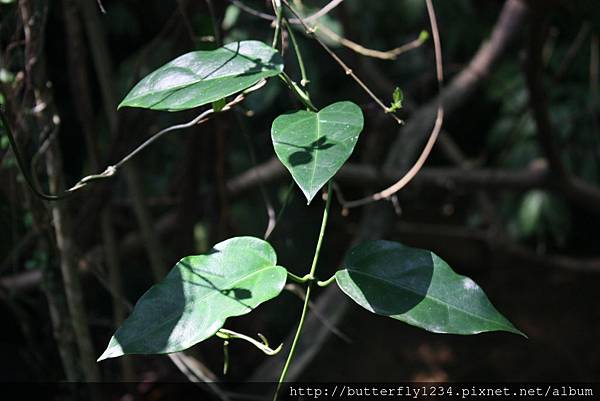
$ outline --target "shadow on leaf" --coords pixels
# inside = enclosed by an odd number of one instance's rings
[[[332,142],[327,143],[327,138],[328,137],[324,136],[305,146],[284,142],[279,142],[277,143],[296,148],[301,149],[291,154],[288,158],[288,162],[293,166],[303,165],[311,162],[314,158],[314,153],[318,150],[323,150],[328,149],[336,145]]]
[[[400,315],[410,311],[426,297],[433,278],[434,264],[431,254],[410,248],[381,249],[379,245],[366,243],[361,251],[370,256],[367,262],[361,259],[353,259],[352,254],[347,261],[349,276],[366,302],[375,313],[388,316]],[[380,248],[375,252],[375,248],[367,251],[366,247]]]

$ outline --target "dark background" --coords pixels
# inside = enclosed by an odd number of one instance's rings
[[[458,1],[434,1],[440,28],[446,84],[446,119],[441,137],[421,174],[397,196],[397,208],[389,201],[346,211],[335,201],[318,273],[324,279],[334,272],[354,240],[370,238],[391,239],[435,251],[458,272],[474,278],[493,302],[529,339],[502,332],[470,336],[434,335],[343,302],[333,286],[315,299],[325,318],[343,334],[314,337],[325,331],[318,321],[306,329],[301,351],[315,354],[291,378],[309,381],[597,381],[600,376],[600,332],[599,179],[600,143],[598,94],[600,7],[593,1]],[[136,157],[134,178],[122,172],[108,182],[90,186],[60,205],[70,224],[65,234],[72,247],[69,257],[80,279],[91,339],[97,358],[115,328],[113,297],[106,289],[111,277],[101,228],[103,211],[110,210],[123,297],[132,303],[182,256],[203,252],[220,240],[239,235],[263,236],[267,221],[264,197],[256,182],[244,181],[243,174],[260,165],[268,166],[261,184],[277,213],[282,207],[292,178],[271,160],[270,124],[277,115],[301,107],[278,79],[271,79],[265,89],[250,96],[239,108],[191,129],[171,133]],[[158,129],[194,118],[198,110],[170,113],[131,109],[119,110],[117,125],[111,126],[106,90],[119,102],[138,79],[173,58],[190,50],[215,48],[210,12],[205,1],[103,1],[107,14],[73,0],[47,2],[31,0],[0,3],[0,86],[8,118],[28,161],[32,159],[48,135],[55,135],[49,151],[58,156],[65,172],[58,177],[67,185],[120,159]],[[51,209],[31,195],[19,173],[4,130],[0,130],[0,356],[0,378],[4,381],[59,381],[67,378],[55,336],[62,336],[62,347],[75,348],[70,316],[65,312],[61,260]],[[354,199],[381,189],[414,162],[431,128],[437,90],[432,39],[391,61],[364,57],[334,42],[327,42],[386,103],[397,85],[404,91],[403,128],[383,113],[318,45],[297,30],[297,35],[308,71],[312,98],[318,108],[343,99],[359,103],[365,115],[365,128],[349,164],[377,169],[376,179],[358,178],[343,170],[336,180],[346,199]],[[424,0],[374,1],[346,0],[320,21],[329,28],[368,48],[386,50],[410,42],[430,28]],[[323,205],[318,199],[309,206],[296,186],[270,240],[278,254],[280,264],[301,275],[311,261]],[[250,378],[277,379],[278,369],[264,355],[242,343],[232,343],[230,373],[222,377],[222,345],[212,338],[187,352],[224,381],[240,382]],[[253,315],[231,319],[228,325],[245,333],[261,332],[278,345],[295,326],[302,305],[299,297],[286,292]],[[166,357],[136,356],[99,363],[102,380],[182,381],[186,379]],[[271,43],[271,23],[240,10],[227,1],[211,1],[223,41],[255,39]],[[484,70],[472,69],[472,60],[496,28],[509,38]],[[292,49],[284,34],[286,70],[294,79],[301,79]],[[35,169],[44,188],[55,179],[42,160]],[[24,35],[23,12],[29,9],[35,17],[31,37]],[[32,114],[38,88],[48,101],[44,110]],[[268,1],[243,1],[244,5],[271,14]],[[467,71],[475,72],[462,92],[453,80]],[[307,16],[328,2],[304,0],[304,12]],[[60,129],[53,134],[48,127],[53,114],[60,116]],[[57,311],[63,332],[53,327],[52,310]],[[136,198],[147,213],[142,222],[136,212]],[[87,29],[95,24],[101,34],[97,38]],[[83,378],[81,363],[75,362],[75,373]],[[108,68],[108,82],[97,78]],[[32,54],[37,57],[32,69],[27,66]],[[509,19],[499,28],[499,15]]]

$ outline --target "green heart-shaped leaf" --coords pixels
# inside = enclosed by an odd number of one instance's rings
[[[285,268],[276,265],[276,253],[266,241],[250,237],[237,237],[222,242],[214,246],[207,254],[187,257],[179,261],[163,281],[150,288],[139,300],[130,316],[115,333],[99,360],[120,356],[126,354],[158,354],[182,351],[212,336],[224,325],[226,318],[245,314],[250,312],[261,303],[279,295],[286,281],[287,273]]]
[[[194,51],[178,57],[146,76],[132,89],[118,107],[127,106],[172,111],[189,109],[216,101],[248,88],[262,79],[277,75],[283,71],[283,60],[276,50],[259,41],[243,41],[231,43],[213,51]]]
[[[345,101],[332,104],[317,113],[309,111],[298,111],[280,116],[275,119],[272,126],[272,139],[277,156],[290,172],[292,176],[305,195],[309,203],[322,186],[339,170],[352,153],[364,124],[362,110],[352,102]]]
[[[345,258],[344,269],[337,272],[335,276],[338,284],[343,291],[358,304],[371,312],[390,317],[435,333],[472,334],[489,331],[505,331],[524,335],[494,308],[481,288],[471,279],[457,274],[441,259],[430,251],[408,247],[396,242],[384,241],[371,241],[359,245],[351,250]]]

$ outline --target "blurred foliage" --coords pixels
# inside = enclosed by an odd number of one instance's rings
[[[164,241],[170,263],[176,261],[185,245],[190,252],[204,252],[224,234],[263,236],[267,220],[264,200],[257,189],[222,204],[218,196],[221,180],[233,177],[255,165],[248,147],[249,142],[259,164],[273,156],[269,127],[275,116],[300,107],[275,78],[262,89],[246,98],[237,117],[230,113],[214,122],[164,137],[135,160],[142,169],[145,195],[155,219],[179,206],[179,199],[187,184],[186,156],[195,167],[193,203],[199,215],[178,217],[191,227],[188,239],[175,235]],[[600,135],[597,124],[600,104],[590,88],[590,37],[600,32],[600,8],[597,0],[578,1],[540,2],[551,15],[552,27],[545,55],[545,85],[555,136],[569,173],[600,187]],[[445,129],[476,168],[514,170],[545,164],[538,141],[523,72],[524,46],[528,35],[525,27],[474,99],[447,119]],[[191,49],[214,49],[211,18],[202,2],[102,0],[107,12],[101,19],[107,37],[119,101],[141,77]],[[511,238],[543,253],[560,252],[586,255],[597,250],[596,218],[571,203],[559,193],[535,189],[522,192],[492,194],[494,208]],[[412,41],[429,26],[424,0],[367,1],[347,0],[320,22],[331,30],[369,48],[387,50]],[[320,48],[297,29],[296,34],[307,66],[312,100],[320,107],[345,97],[362,106],[367,126],[350,161],[381,163],[389,145],[398,135],[397,126],[382,113]],[[334,49],[389,105],[396,87],[401,88],[402,118],[409,121],[413,110],[438,93],[434,75],[432,40],[401,56],[397,61],[365,60],[338,44]],[[71,96],[65,44],[65,26],[60,2],[48,2],[50,11],[46,37],[48,69],[63,124],[60,135],[69,183],[91,172],[79,120],[74,110],[78,99]],[[460,71],[491,32],[503,2],[470,0],[442,1],[435,1],[442,38],[447,83]],[[116,144],[110,137],[91,55],[87,48],[82,57],[89,63],[95,129],[102,166],[111,163],[161,128],[194,118],[194,112],[162,113],[121,110],[119,116],[128,123],[122,134],[127,140]],[[313,248],[321,212],[319,204],[306,207],[301,193],[294,188],[271,239],[282,264],[300,274],[312,257],[304,250]],[[411,195],[400,198],[401,219],[482,227],[484,223],[483,212],[478,208],[475,192],[443,188]],[[5,131],[0,124],[0,177],[4,190],[0,195],[0,226],[11,228],[0,231],[0,263],[32,227],[32,217],[21,187],[11,184],[23,182],[14,166]],[[272,25],[222,1],[214,1],[222,10],[223,42],[253,38],[271,43]],[[361,219],[358,209],[344,217],[334,204],[331,233],[327,238],[321,266],[324,276],[336,269]],[[128,190],[121,176],[113,181],[112,199],[115,205],[115,229],[120,239],[137,228]],[[124,259],[127,299],[136,299],[150,284],[146,256],[138,252]],[[14,86],[23,76],[23,47],[18,45],[0,57],[0,83]],[[0,48],[7,49],[19,27],[16,1],[0,0]],[[285,311],[298,300],[290,296],[284,303],[267,308],[269,332],[282,337],[295,317]],[[16,264],[23,270],[39,268],[56,262],[38,246],[26,248]],[[287,177],[264,188],[278,214],[283,209],[291,178]],[[586,22],[591,30],[561,76],[557,76],[578,33]],[[300,75],[292,47],[285,48],[286,70],[298,82]],[[449,167],[448,161],[436,145],[427,166]],[[90,292],[103,312],[110,309],[105,291],[97,288]],[[324,0],[303,0],[303,13],[307,16],[328,2]],[[245,4],[263,12],[270,12],[264,0],[244,0]],[[376,188],[361,190],[349,188],[345,195],[352,200]],[[38,146],[36,135],[25,147],[30,156]],[[99,233],[94,232],[87,246],[98,245]],[[243,368],[231,374],[244,376]],[[70,207],[78,213],[79,202]]]

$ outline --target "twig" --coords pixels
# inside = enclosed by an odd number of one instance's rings
[[[106,14],[106,11],[102,3],[102,0],[97,0],[97,4],[100,10],[103,14]]]
[[[531,27],[528,48],[528,57],[525,69],[526,81],[530,99],[529,104],[532,110],[537,130],[537,136],[555,178],[565,196],[582,205],[592,212],[598,213],[598,205],[600,201],[600,188],[591,185],[577,177],[569,174],[561,158],[560,147],[554,142],[554,128],[550,119],[547,100],[543,80],[542,56],[540,50],[547,31],[546,21],[535,17]]]
[[[317,23],[317,33],[322,32],[332,40],[337,42],[346,47],[364,56],[377,58],[385,60],[394,60],[402,54],[410,50],[420,47],[426,41],[427,36],[422,32],[417,39],[399,47],[386,51],[382,51],[370,49],[348,39],[343,37],[332,31],[322,24]],[[258,11],[246,5],[238,0],[228,0],[233,4],[249,14],[265,20],[273,21],[277,20],[275,16]],[[316,13],[310,16],[303,18],[304,22],[311,22],[325,15],[343,1],[332,1]],[[290,18],[287,23],[296,25],[301,24],[301,20],[297,18]]]
[[[385,60],[395,60],[402,54],[419,47],[427,40],[427,35],[420,34],[419,37],[399,47],[386,51],[375,50],[367,48],[357,43],[339,35],[322,24],[317,24],[317,33],[323,33],[324,35],[355,52],[364,56]]]
[[[341,205],[345,208],[350,208],[362,206],[379,200],[388,199],[410,183],[419,172],[425,163],[436,141],[442,126],[444,114],[443,109],[439,106],[437,113],[435,124],[428,140],[420,156],[414,164],[402,178],[389,187],[379,192],[357,200],[347,201]]]
[[[213,33],[215,41],[218,47],[222,45],[221,39],[221,36],[219,26],[216,15],[214,7],[212,0],[205,0],[209,11],[210,16],[213,29]]]
[[[70,314],[81,364],[86,380],[94,382],[101,380],[100,372],[95,362],[94,349],[88,324],[80,278],[77,271],[72,234],[71,219],[65,204],[55,204],[51,210],[56,244],[60,257],[59,262],[63,280],[68,309]],[[43,48],[44,34],[47,22],[48,5],[43,2],[36,4],[32,1],[21,1],[19,5],[24,28],[28,37],[25,46],[25,56],[24,61],[32,91],[34,103],[32,109],[37,110],[34,114],[34,118],[40,131],[51,125],[58,126],[59,123],[52,93],[48,81]],[[61,151],[57,141],[51,141],[46,156],[46,169],[51,192],[58,192],[62,190],[64,183],[64,176]],[[42,10],[38,15],[34,10]]]
[[[241,10],[247,12],[247,13],[266,20],[274,21],[278,18],[276,16],[258,11],[246,5],[240,0],[230,0],[228,1],[237,7]],[[324,16],[343,2],[345,0],[332,0],[326,5],[317,12],[303,19],[305,20],[303,21],[310,22]],[[293,18],[288,21],[293,24],[299,24],[300,20],[297,18]]]
[[[283,45],[283,37],[281,34],[281,29],[283,17],[283,11],[280,0],[271,0],[272,6],[274,10],[276,15],[275,24],[275,29],[272,42],[272,47],[276,49],[277,45],[278,39],[282,38],[282,45],[281,47],[282,53],[284,48]]]
[[[468,170],[463,167],[424,167],[414,179],[414,186],[430,186],[451,189],[459,188],[492,191],[524,191],[534,188],[542,188],[560,192],[563,188],[553,178],[546,167],[543,165],[532,168],[515,170],[505,169],[493,169],[481,168]],[[372,165],[353,163],[346,163],[334,177],[337,182],[359,188],[369,187],[375,185],[391,185],[404,176],[403,171],[396,168],[378,168]],[[277,158],[272,158],[232,178],[228,182],[227,187],[230,194],[237,196],[257,186],[262,182],[271,182],[287,177],[285,169]]]
[[[561,159],[559,148],[554,141],[550,119],[548,113],[548,106],[543,87],[543,58],[542,50],[549,28],[547,17],[537,15],[532,18],[527,49],[527,60],[525,68],[526,81],[529,93],[530,106],[537,125],[538,139],[551,168],[560,180],[568,180],[567,171]]]
[[[200,385],[206,385],[220,400],[229,401],[230,399],[226,393],[215,383],[214,384],[215,376],[211,377],[202,370],[194,366],[194,363],[190,361],[190,357],[182,352],[168,354],[168,356],[182,374],[183,373],[190,382]],[[194,361],[195,363],[199,363],[198,361]]]
[[[403,188],[416,176],[423,166],[428,158],[440,132],[442,127],[444,116],[444,109],[440,100],[437,109],[437,113],[434,125],[428,140],[421,154],[417,160],[404,176],[393,185],[379,192],[358,200],[348,201],[343,204],[343,208],[349,208],[361,206],[369,203],[389,198]],[[443,76],[443,69],[440,38],[435,13],[433,6],[432,0],[426,0],[427,7],[434,43],[436,71],[436,75],[439,91],[442,92]]]
[[[534,266],[546,270],[550,268],[585,273],[600,273],[600,258],[577,258],[556,254],[549,254],[545,255],[537,253],[504,237],[499,238],[488,231],[438,224],[398,222],[395,228],[397,232],[411,237],[422,236],[431,237],[433,243],[441,243],[440,238],[449,238],[483,242],[489,250],[504,257],[514,258],[525,266],[530,267]]]
[[[117,96],[114,85],[114,77],[109,49],[98,15],[89,2],[81,1],[81,13],[86,31],[98,81],[100,85],[100,92],[104,107],[104,113],[109,123],[109,132],[112,138],[116,138],[119,133],[120,124],[116,106]],[[152,228],[151,215],[144,201],[143,189],[135,165],[129,165],[125,170],[125,178],[133,201],[132,206],[137,222],[145,240],[147,253],[151,269],[157,281],[163,278],[166,271],[161,243],[157,240]]]
[[[81,55],[85,53],[85,42],[75,0],[63,0],[63,12],[66,26],[65,33],[68,61],[68,69],[71,75],[70,86],[72,97],[80,99],[75,105],[80,125],[84,134],[86,147],[92,170],[99,170],[99,158],[93,126],[94,116],[91,101],[91,91],[89,85],[88,66],[87,59]],[[117,240],[112,224],[112,215],[110,205],[108,205],[102,210],[100,218],[101,234],[104,253],[104,260],[106,264],[111,288],[117,293],[122,293],[121,267],[118,255]],[[126,317],[126,310],[121,302],[115,299],[112,304],[113,308],[113,319],[115,327],[119,326]],[[127,381],[134,380],[134,369],[130,358],[122,358],[120,362],[122,370],[123,379]]]
[[[566,54],[554,75],[554,79],[558,81],[562,78],[578,52],[581,48],[583,44],[585,39],[591,30],[590,22],[584,22],[578,32],[575,38],[569,48]]]
[[[215,113],[213,109],[208,109],[187,123],[173,125],[158,132],[141,144],[115,164],[109,166],[101,173],[89,175],[79,180],[75,185],[59,194],[53,195],[44,194],[37,187],[32,179],[28,169],[16,142],[8,121],[1,107],[0,108],[0,117],[5,127],[10,144],[18,164],[22,172],[27,184],[35,195],[42,199],[49,201],[61,200],[70,196],[75,192],[96,181],[111,178],[116,174],[118,169],[147,147],[164,135],[166,133],[191,127],[195,125],[204,123]],[[245,95],[264,86],[266,82],[263,80],[254,86],[244,91],[219,111],[222,112],[230,110],[244,99]]]
[[[315,34],[316,28],[308,26],[304,20],[291,6],[287,0],[281,0],[282,2],[298,20],[304,28],[307,35],[317,41],[317,42],[344,71],[346,75],[350,76],[367,94],[372,99],[382,108],[382,110],[396,120],[400,125],[404,122],[392,112],[352,70],[351,68],[347,66],[343,60],[338,56]]]

